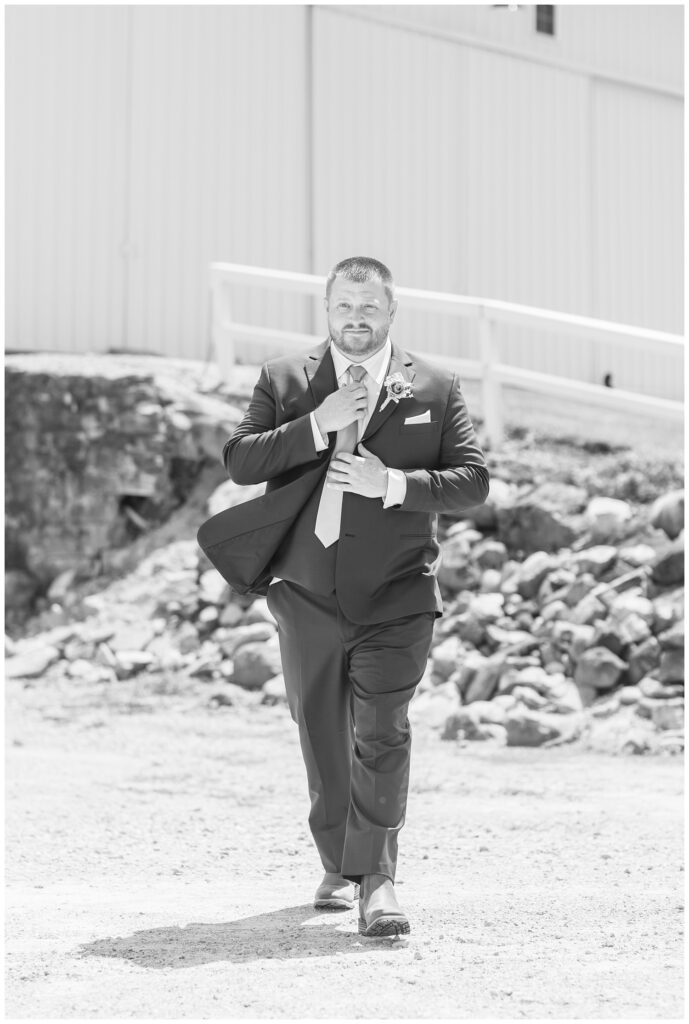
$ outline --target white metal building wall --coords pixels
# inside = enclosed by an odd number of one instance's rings
[[[315,20],[316,265],[326,268],[342,255],[369,252],[388,262],[400,284],[506,300],[670,330],[681,330],[681,104],[672,97],[591,80],[589,76],[400,27],[394,29],[349,10],[319,8]],[[629,356],[617,348],[521,328],[501,329],[501,353],[506,362],[598,383],[611,371],[616,386],[646,388],[673,398],[681,397],[681,362]],[[411,349],[477,357],[477,341],[463,321],[402,309],[396,322],[395,337]],[[360,161],[347,159],[353,151],[363,155]]]
[[[5,10],[6,26],[6,289],[6,348],[84,351],[122,345],[124,268],[121,251],[125,219],[125,167],[122,157],[126,136],[124,91],[126,52],[124,7],[75,7],[8,6]]]
[[[306,55],[305,16],[302,8],[246,6],[131,7],[132,65],[132,117],[130,181],[130,257],[128,279],[128,346],[203,358],[201,326],[205,315],[208,263],[217,260],[293,270],[307,270],[307,224]],[[262,293],[238,295],[233,315],[254,324],[301,322],[306,299]]]
[[[534,38],[532,9],[511,13],[477,6],[383,6],[386,24],[370,21],[373,7],[145,6],[8,7],[7,11],[7,346],[81,351],[126,348],[193,357],[203,356],[207,263],[218,260],[324,273],[342,255],[369,251],[389,263],[400,284],[499,298],[681,331],[682,103],[674,94],[677,61],[642,56],[650,24],[677,22],[677,9],[625,9],[628,39],[613,40],[616,9],[557,7],[558,36]],[[511,330],[504,340],[505,359],[594,381],[610,370],[619,386],[652,386],[658,393],[677,398],[682,373],[596,347]],[[302,330],[325,330],[321,304],[259,292],[236,300],[238,319]],[[475,343],[464,322],[401,311],[396,337],[408,347],[476,355]],[[604,66],[611,72],[646,75],[652,88],[637,87],[459,40],[456,31],[468,31],[516,48]]]
[[[204,357],[208,263],[221,260],[307,271],[308,211],[305,12],[303,7],[145,6],[8,7],[7,12],[7,300],[6,347],[91,352],[125,348],[195,358]],[[238,297],[234,315],[255,323],[284,322],[300,327],[307,319],[305,298],[259,292]]]

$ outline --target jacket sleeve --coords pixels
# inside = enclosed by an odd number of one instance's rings
[[[484,456],[478,444],[456,374],[453,379],[442,427],[440,465],[438,469],[405,471],[407,490],[404,500],[399,507],[402,511],[419,511],[443,513],[451,513],[482,504],[488,495],[489,487],[489,474]]]
[[[231,479],[240,485],[245,485],[264,482],[282,474],[299,465],[321,458],[325,453],[316,451],[310,415],[305,414],[292,421],[277,426],[277,403],[270,376],[268,364],[263,367],[245,415],[223,447],[223,462]]]

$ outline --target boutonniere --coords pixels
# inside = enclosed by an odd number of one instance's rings
[[[412,383],[406,380],[399,371],[385,378],[383,384],[387,390],[387,396],[381,407],[381,412],[391,400],[398,404],[401,399],[413,396],[413,387]]]

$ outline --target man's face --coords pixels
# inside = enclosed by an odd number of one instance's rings
[[[390,303],[382,283],[376,278],[359,284],[337,276],[332,283],[329,297],[325,301],[330,335],[336,346],[354,362],[361,362],[368,358],[384,345],[397,308],[397,301]]]

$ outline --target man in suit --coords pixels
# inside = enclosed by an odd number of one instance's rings
[[[311,800],[309,824],[326,874],[314,897],[316,907],[353,908],[359,886],[359,931],[368,936],[407,934],[411,927],[394,891],[399,831],[404,823],[409,775],[411,736],[406,710],[428,662],[434,619],[443,612],[436,574],[438,562],[437,515],[481,504],[488,494],[488,473],[455,374],[398,349],[389,334],[397,309],[392,276],[382,262],[357,256],[338,263],[327,278],[325,303],[330,337],[312,352],[275,359],[264,365],[245,416],[226,444],[222,455],[229,474],[240,485],[267,481],[267,494],[307,477],[315,480],[269,565],[268,605],[277,622],[288,704],[299,731]]]

